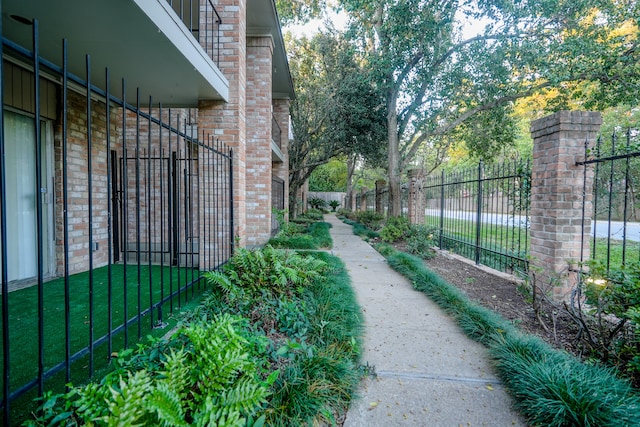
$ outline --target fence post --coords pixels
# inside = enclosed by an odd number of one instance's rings
[[[553,293],[556,299],[567,298],[577,282],[577,267],[576,262],[582,258],[587,259],[589,252],[588,237],[581,253],[582,229],[582,211],[591,212],[591,200],[593,175],[590,171],[584,179],[584,170],[582,166],[576,166],[576,162],[584,159],[584,142],[595,138],[602,122],[601,116],[599,112],[562,111],[532,122],[530,130],[534,141],[533,150],[530,233],[532,266],[542,271],[537,276],[540,285],[554,284]],[[588,216],[585,220],[584,233],[588,236],[590,232],[591,221]],[[586,197],[583,202],[582,192],[583,184]]]
[[[376,213],[384,215],[383,195],[386,185],[386,181],[382,180],[375,180],[375,209]]]
[[[439,229],[439,243],[438,247],[443,250],[443,243],[444,221],[444,215],[445,193],[445,174],[444,169],[441,173],[441,183],[440,206]]]
[[[481,160],[478,165],[477,184],[477,192],[476,215],[476,233],[475,256],[475,261],[476,265],[480,264],[481,246],[482,217],[483,203],[483,163]]]
[[[360,210],[363,211],[367,211],[367,188],[363,187],[361,188],[360,205]]]
[[[409,183],[408,206],[408,215],[409,223],[413,225],[425,225],[425,215],[426,201],[424,191],[424,181],[425,175],[423,169],[413,169],[408,171]]]

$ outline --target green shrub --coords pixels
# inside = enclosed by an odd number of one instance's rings
[[[374,211],[358,211],[355,215],[355,220],[371,230],[376,231],[380,230],[382,223],[384,220],[384,216]]]
[[[240,247],[224,267],[222,272],[212,271],[205,273],[205,277],[208,283],[223,290],[226,295],[231,298],[251,298],[263,292],[271,293],[277,296],[286,296],[300,291],[299,287],[304,287],[317,278],[325,271],[326,263],[309,256],[304,256],[294,251],[276,249],[270,246],[257,250],[248,250]]]
[[[539,339],[531,337],[512,336],[491,348],[500,375],[510,392],[515,396],[516,406],[532,425],[559,426],[639,426],[640,422],[637,415],[640,410],[640,399],[629,383],[616,378],[614,370],[596,365],[586,365],[568,355],[552,349]]]
[[[296,224],[298,227],[303,228],[304,232],[288,236],[280,233],[273,238],[269,240],[268,244],[275,248],[304,249],[310,249],[329,248],[333,245],[329,230],[331,224],[324,222],[311,221],[307,226]]]
[[[590,277],[586,278],[584,282],[585,295],[588,302],[594,309],[586,313],[596,320],[584,322],[589,328],[590,341],[586,341],[602,359],[622,370],[634,380],[636,385],[640,385],[640,315],[640,264],[636,262],[630,262],[620,268],[614,269],[608,269],[604,263],[594,262],[590,264]]]
[[[308,203],[311,208],[314,209],[322,210],[326,208],[327,204],[327,202],[323,199],[317,197],[313,197],[308,199]]]
[[[159,347],[140,345],[136,354],[128,359],[119,358],[117,368],[105,376],[100,383],[91,383],[83,387],[73,389],[65,395],[48,396],[43,406],[44,410],[38,419],[27,423],[32,426],[49,425],[103,425],[134,426],[138,425],[193,426],[218,425],[245,426],[249,418],[256,414],[266,401],[267,391],[278,375],[277,371],[268,376],[267,381],[262,381],[250,351],[249,342],[236,332],[236,328],[242,327],[242,321],[230,315],[223,315],[208,323],[195,323],[178,331],[172,339],[181,346],[163,353],[156,364],[159,369],[151,370],[138,367],[159,352]]]
[[[380,232],[380,238],[385,242],[392,243],[401,240],[405,239],[408,234],[410,230],[410,226],[408,218],[404,217],[389,217],[386,222],[384,226]]]
[[[435,254],[433,249],[436,245],[434,238],[436,235],[436,229],[432,227],[424,225],[418,225],[410,227],[406,241],[407,247],[407,251],[424,259],[431,259]]]
[[[362,224],[357,222],[355,222],[351,224],[353,227],[353,233],[356,235],[366,238],[370,239],[377,238],[381,235],[377,232],[368,228]]]
[[[336,212],[336,210],[340,205],[341,203],[337,200],[331,200],[330,202],[329,200],[329,205],[332,209],[333,212]]]
[[[310,209],[299,216],[300,219],[301,218],[310,219],[315,221],[319,221],[323,220],[324,216],[324,211],[320,209]]]

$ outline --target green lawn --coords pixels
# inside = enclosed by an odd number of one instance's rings
[[[139,313],[180,287],[184,291],[172,303],[167,302],[162,305],[162,319],[176,324],[171,314],[186,303],[192,301],[204,284],[195,285],[195,291],[184,292],[185,284],[198,277],[198,270],[151,266],[141,266],[139,273],[137,265],[129,264],[127,269],[125,290],[124,269],[122,265],[112,265],[111,290],[109,284],[107,266],[93,271],[93,310],[90,310],[89,271],[69,276],[69,307],[70,355],[76,354],[90,345],[90,327],[93,322],[93,342],[109,332],[109,296],[111,292],[112,331],[129,319],[134,319],[127,332],[129,345],[148,334],[163,335],[169,328],[151,329],[158,320],[158,308],[153,309],[153,318],[148,314],[137,321]],[[37,377],[38,373],[38,286],[32,286],[9,293],[10,373],[10,389],[14,390]],[[43,321],[44,329],[44,370],[49,369],[65,361],[66,350],[65,291],[64,278],[59,278],[44,283],[43,289],[44,299]],[[92,364],[87,354],[74,365],[72,381],[79,384],[88,378],[90,365],[96,370],[105,366],[109,359],[108,339],[104,344],[96,346]],[[122,330],[112,335],[111,351],[115,352],[124,347],[125,334]],[[140,286],[138,286],[138,274],[140,275]]]
[[[502,271],[512,272],[524,269],[524,263],[513,258],[525,259],[529,251],[529,237],[528,230],[523,227],[515,227],[496,224],[482,223],[480,231],[480,263]],[[475,260],[475,248],[477,236],[476,221],[454,218],[444,218],[443,248],[456,253],[470,259]],[[427,216],[425,223],[433,227],[439,228],[439,216]]]
[[[481,247],[491,250],[487,253],[483,253],[481,263],[498,269],[504,262],[500,260],[500,256],[491,253],[491,251],[517,255],[518,251],[528,254],[530,243],[529,230],[525,228],[483,223],[481,229]],[[444,218],[444,236],[448,238],[444,243],[444,249],[449,250],[474,260],[475,252],[476,232],[475,221],[471,220],[452,218]],[[611,267],[622,266],[623,241],[613,239],[609,242],[604,238],[597,238],[595,244],[595,259],[600,262],[606,263],[608,257]],[[625,258],[627,262],[632,261],[636,262],[640,261],[640,242],[626,241]],[[438,228],[440,219],[436,216],[427,216],[425,224]],[[591,237],[586,244],[593,245],[593,241]],[[593,246],[590,253],[593,254]]]

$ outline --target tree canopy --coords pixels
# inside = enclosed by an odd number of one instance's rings
[[[384,97],[386,111],[388,180],[391,199],[390,215],[399,215],[401,175],[421,148],[440,150],[453,139],[448,137],[455,131],[470,147],[488,155],[515,137],[512,110],[514,101],[532,94],[556,90],[554,109],[562,109],[569,101],[579,99],[583,108],[600,108],[620,102],[637,102],[640,97],[638,34],[639,6],[635,0],[491,0],[480,2],[468,0],[340,0],[341,7],[350,16],[349,39],[358,49],[377,87]],[[464,23],[477,23],[483,28],[475,33],[464,32]]]
[[[339,36],[321,33],[313,37],[291,40],[289,44],[291,70],[296,91],[296,99],[292,101],[290,109],[294,137],[289,147],[290,191],[293,196],[316,168],[336,156],[356,153],[371,162],[379,161],[384,155],[384,139],[386,135],[385,115],[380,96],[367,71],[360,66],[352,45]],[[290,212],[296,212],[296,197],[290,197]]]

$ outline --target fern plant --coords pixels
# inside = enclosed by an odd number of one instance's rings
[[[225,314],[210,322],[194,323],[179,331],[172,339],[183,344],[180,349],[171,351],[164,358],[161,369],[156,371],[128,369],[127,362],[121,362],[121,367],[104,377],[100,384],[94,383],[71,391],[60,400],[67,402],[65,407],[59,407],[60,411],[48,411],[48,417],[41,417],[28,425],[92,425],[130,427],[147,425],[168,426],[214,425],[223,426],[243,426],[253,417],[266,401],[268,389],[277,378],[278,371],[273,372],[262,382],[256,363],[250,355],[250,343],[235,328],[242,325],[237,317]],[[153,348],[148,347],[145,351],[154,352]],[[131,365],[138,363],[132,358]]]
[[[298,287],[303,287],[319,276],[325,271],[327,264],[319,259],[302,255],[294,251],[288,251],[266,246],[264,249],[256,250],[238,249],[232,258],[225,266],[222,274],[218,272],[209,272],[205,274],[208,283],[223,291],[228,299],[236,299],[248,293],[253,296],[264,290],[277,295],[290,295],[296,292]]]

